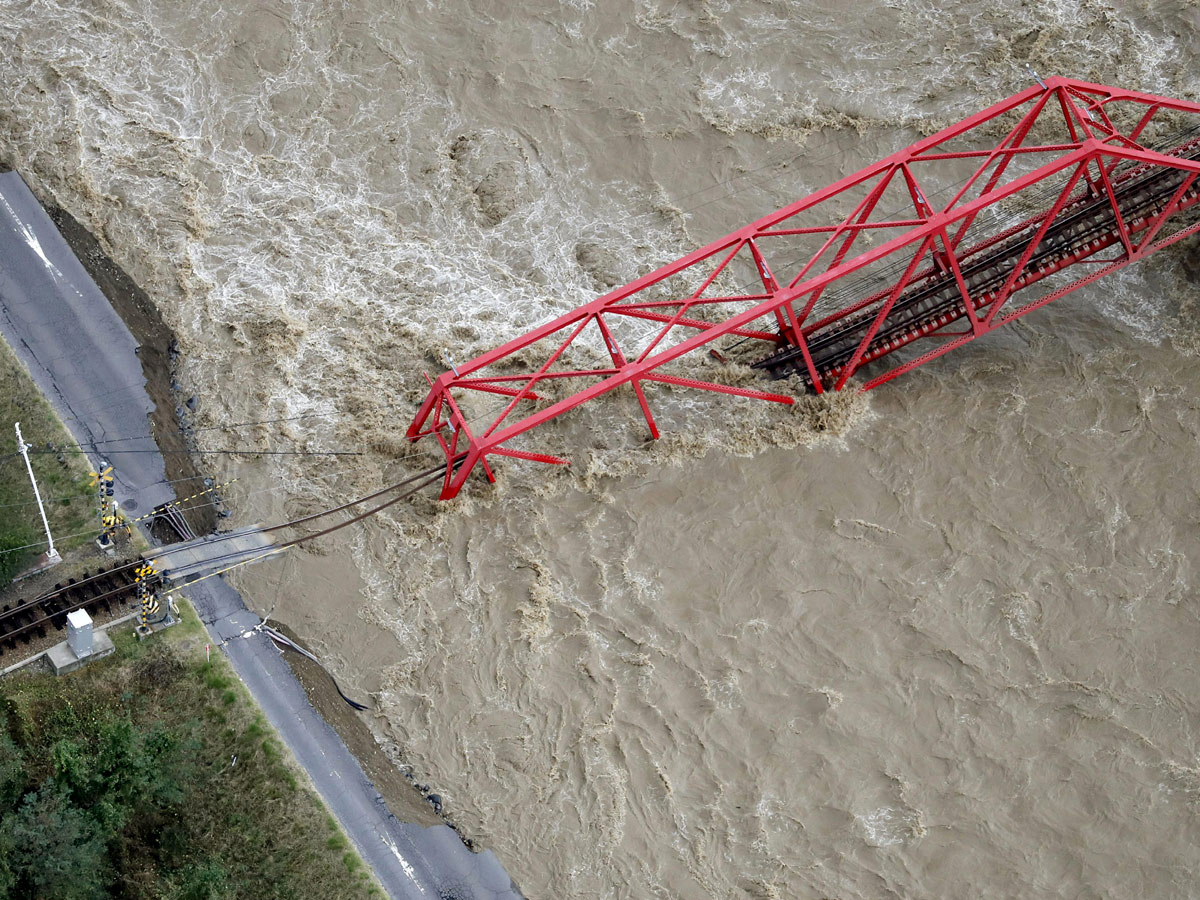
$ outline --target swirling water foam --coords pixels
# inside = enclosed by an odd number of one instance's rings
[[[627,397],[563,425],[549,437],[579,461],[572,474],[507,466],[501,485],[443,507],[426,500],[241,580],[249,597],[313,641],[347,683],[373,696],[375,734],[441,794],[462,829],[498,854],[531,897],[696,897],[1116,895],[1188,897],[1197,874],[1195,807],[1200,791],[1195,668],[1196,337],[1181,250],[1066,300],[875,395],[821,412],[832,438],[815,439],[811,416],[668,391],[654,399],[672,433],[656,448],[642,447]],[[1027,67],[1190,97],[1198,89],[1188,60],[1200,41],[1193,9],[1154,3],[931,4],[786,2],[474,3],[59,3],[1,0],[0,152],[43,194],[82,219],[151,294],[179,335],[203,425],[319,412],[302,425],[238,433],[258,447],[371,448],[361,466],[235,461],[246,485],[238,515],[248,522],[316,509],[401,470],[402,431],[429,371],[474,354],[1029,83]]]

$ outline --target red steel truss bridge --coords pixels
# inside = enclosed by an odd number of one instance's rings
[[[432,436],[447,456],[441,498],[453,498],[477,464],[494,481],[489,458],[500,456],[561,465],[568,461],[527,445],[529,431],[626,385],[636,398],[652,437],[657,438],[652,386],[663,384],[783,403],[795,402],[791,394],[704,380],[702,366],[731,356],[773,379],[792,377],[813,393],[846,389],[870,390],[1199,230],[1200,105],[1056,76],[1037,84],[703,247],[438,377],[408,431],[410,441]]]

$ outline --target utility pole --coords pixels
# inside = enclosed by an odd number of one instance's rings
[[[16,435],[19,451],[24,458],[44,527],[49,547],[46,557],[49,564],[60,562],[61,558],[55,547],[40,493],[28,454],[29,445],[24,442],[18,421],[15,425]]]

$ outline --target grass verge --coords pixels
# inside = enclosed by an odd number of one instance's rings
[[[142,643],[128,630],[113,634],[117,653],[66,678],[33,675],[0,679],[0,899],[5,900],[97,900],[113,896],[138,900],[231,900],[235,898],[352,900],[383,897],[381,890],[218,650],[206,661],[206,633],[191,607],[182,603],[183,623]]]
[[[0,589],[9,584],[14,576],[27,567],[46,549],[43,528],[24,461],[17,452],[14,422],[20,422],[24,438],[35,450],[74,444],[73,439],[43,397],[24,367],[7,344],[0,339],[0,459]],[[68,550],[93,540],[99,525],[95,492],[90,486],[88,463],[81,454],[36,453],[30,457],[45,505],[50,526],[60,550]]]

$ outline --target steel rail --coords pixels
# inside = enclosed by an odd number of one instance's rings
[[[117,599],[136,591],[137,581],[133,580],[92,597],[84,597],[52,611],[47,609],[45,603],[32,599],[13,610],[9,610],[9,619],[12,613],[19,613],[23,616],[41,610],[42,615],[27,622],[5,630],[0,635],[0,656],[5,652],[5,644],[11,649],[15,649],[16,641],[35,629],[44,629],[49,625],[61,630],[62,626],[54,622],[79,609],[93,608],[99,605],[110,605]],[[55,599],[69,594],[76,593],[98,579],[94,577],[68,586],[67,590],[57,595]],[[106,577],[126,571],[129,567],[123,567],[103,573],[98,577]]]
[[[419,480],[437,474],[440,478],[446,467],[440,463],[435,466],[387,486],[372,493],[335,507],[262,529],[263,533],[270,533],[303,524],[358,505]],[[95,574],[76,582],[60,585],[9,610],[0,612],[0,629],[6,619],[17,616],[29,606],[46,603],[97,580],[125,571],[141,564],[140,558],[119,565],[105,572]],[[178,545],[170,545],[152,555],[155,560],[192,548]],[[212,545],[234,539],[240,536],[236,534],[216,535],[208,544]],[[239,553],[213,557],[211,561],[216,562],[245,554]],[[363,516],[349,521],[358,521]],[[393,505],[389,503],[379,508]],[[426,486],[423,482],[420,487]]]
[[[888,326],[874,337],[863,356],[864,362],[881,358],[879,350],[907,335],[912,338],[889,348],[888,353],[920,337],[928,337],[967,314],[963,298],[952,273],[947,270],[934,284],[927,280],[904,294],[887,317]],[[1064,209],[1024,268],[1027,277],[1021,290],[1066,267],[1048,271],[1036,265],[1057,257],[1067,257],[1080,247],[1086,247],[1098,235],[1108,237],[1117,221],[1117,213],[1104,195],[1097,197],[1086,194],[1070,207]],[[1132,230],[1140,231],[1151,226],[1147,211],[1165,209],[1158,201],[1171,197],[1187,177],[1181,170],[1151,167],[1146,173],[1137,168],[1127,173],[1118,193],[1120,216],[1137,223]],[[887,294],[886,289],[858,304],[861,311],[847,318],[838,318],[805,336],[814,365],[823,379],[837,372],[857,346],[854,337],[870,325],[871,304]],[[961,274],[968,285],[975,310],[983,309],[995,301],[984,300],[990,289],[1003,282],[1009,273],[1000,270],[991,280],[979,281],[974,277],[990,269],[1001,270],[1028,247],[1030,237],[1025,234],[1046,216],[1029,218],[1015,234],[1008,234],[1008,242],[997,247],[994,236],[976,245],[992,251],[982,256],[972,250],[961,259]],[[796,374],[811,388],[807,367],[800,367],[801,348],[790,345],[754,363],[752,367],[768,370],[775,378]],[[1195,184],[1179,200],[1190,197],[1192,202],[1176,204],[1176,213],[1195,205],[1199,198]],[[941,293],[947,293],[945,300],[925,309],[915,308]],[[1110,241],[1094,247],[1089,257],[1115,243]],[[1088,219],[1094,222],[1081,232],[1070,231]],[[933,329],[921,330],[944,316],[948,317]],[[1179,159],[1200,159],[1200,150]],[[1146,189],[1161,185],[1163,189],[1147,194]],[[1067,241],[1055,241],[1065,233]]]

